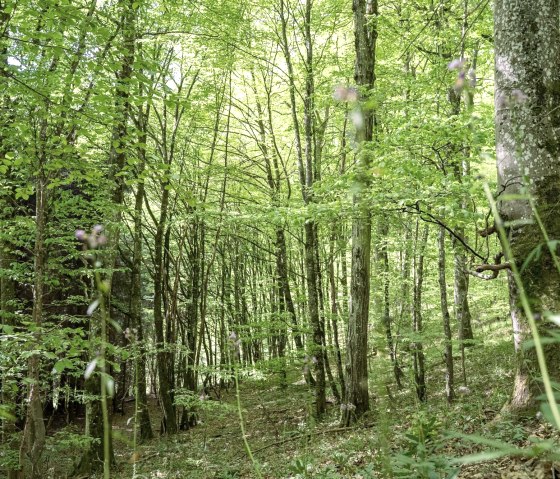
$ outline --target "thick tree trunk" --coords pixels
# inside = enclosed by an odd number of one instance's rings
[[[533,200],[499,198],[499,212],[506,225],[512,256],[506,259],[521,266],[532,252],[545,241],[534,212],[538,211],[543,228],[550,239],[557,240],[560,236],[560,226],[557,204],[560,193],[560,109],[560,32],[558,26],[559,0],[497,0],[494,7],[495,29],[495,89],[497,160],[499,191],[503,195],[530,195]],[[524,349],[521,344],[530,337],[528,320],[520,307],[520,293],[510,274],[510,300],[517,360],[517,366],[514,389],[509,407],[515,411],[532,410],[536,405],[536,397],[540,394],[539,369],[535,348]],[[532,259],[522,273],[523,286],[536,318],[542,318],[538,323],[539,332],[545,337],[551,326],[546,320],[547,312],[560,312],[558,289],[560,277],[555,264],[556,260],[545,245],[540,255]],[[552,380],[560,380],[560,344],[556,342],[545,347],[546,361]]]
[[[355,193],[353,200],[356,210],[352,228],[352,258],[346,368],[346,396],[342,410],[342,424],[349,425],[369,409],[368,376],[367,364],[370,284],[371,216],[368,204],[361,193]],[[364,102],[367,102],[369,91],[374,87],[375,77],[375,52],[377,36],[377,0],[353,0],[356,61],[354,78],[358,87],[363,88]],[[363,118],[362,127],[357,129],[357,141],[373,141],[374,113],[366,104],[361,113]],[[363,189],[368,187],[370,175],[368,168],[370,163],[368,155],[359,153],[357,171],[357,179]]]

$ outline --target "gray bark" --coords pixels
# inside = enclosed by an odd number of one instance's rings
[[[368,376],[367,365],[370,286],[371,217],[367,203],[362,192],[354,194],[353,202],[356,210],[352,228],[352,258],[346,368],[346,397],[341,421],[345,425],[349,425],[369,409]],[[377,8],[377,0],[353,0],[356,61],[354,77],[357,85],[362,88],[365,101],[375,82],[375,52],[377,36],[376,22]],[[363,120],[363,127],[357,131],[358,140],[373,141],[374,112],[367,107],[362,110]],[[359,154],[357,181],[366,189],[369,183],[369,157],[365,154]]]
[[[424,256],[428,238],[429,230],[428,224],[425,225],[421,238],[419,234],[419,225],[417,221],[415,237],[414,273],[412,310],[413,322],[413,331],[416,337],[413,347],[413,364],[415,384],[416,391],[419,401],[423,402],[427,401],[425,375],[425,356],[423,350],[422,336],[423,330],[422,305],[422,298],[424,274]]]
[[[445,352],[444,356],[446,368],[445,384],[446,398],[449,403],[453,401],[454,397],[454,374],[452,344],[452,336],[450,322],[450,316],[448,307],[446,275],[445,229],[440,226],[438,234],[438,248],[439,252],[438,259],[438,276],[440,291],[440,301],[443,321],[443,325],[445,340]]]
[[[389,227],[388,222],[384,219],[380,219],[378,226],[378,236],[377,241],[378,243],[376,257],[377,255],[378,274],[381,278],[382,287],[375,300],[378,304],[378,308],[384,326],[388,350],[393,367],[393,371],[397,388],[400,390],[403,386],[401,380],[403,375],[396,352],[396,345],[393,337],[392,324],[392,320],[390,312],[390,276],[389,257],[387,249],[387,240],[389,232]]]
[[[556,204],[560,195],[560,109],[560,33],[558,28],[559,0],[496,0],[495,5],[495,118],[499,191],[499,212],[505,222],[513,257],[506,259],[520,266],[537,246],[543,242],[543,235],[535,219],[530,201],[523,199],[511,200],[502,196],[513,194],[530,194],[550,239],[560,239],[560,223]],[[517,361],[516,377],[510,408],[517,411],[533,408],[539,391],[537,380],[539,373],[534,347],[523,351],[521,345],[529,336],[528,321],[519,307],[519,293],[510,274],[510,297]],[[523,287],[538,318],[548,311],[560,312],[560,302],[558,294],[559,276],[550,253],[545,245],[540,256],[529,263],[522,274]],[[557,342],[544,348],[552,379],[559,380],[560,346]],[[538,324],[541,334],[546,335],[549,325],[543,320]]]
[[[131,307],[132,324],[137,328],[137,335],[136,339],[139,346],[137,352],[140,356],[136,361],[136,387],[137,391],[136,408],[136,416],[135,420],[139,422],[140,440],[152,439],[153,435],[148,407],[146,389],[145,349],[144,340],[144,322],[142,310],[142,209],[144,198],[144,184],[141,180],[138,184],[135,201],[132,270]],[[148,116],[141,110],[139,117],[139,124],[141,131],[139,138],[139,144],[146,144],[146,135],[145,130]],[[139,147],[139,155],[141,162],[139,170],[140,177],[145,164],[145,151],[144,147]]]
[[[311,31],[311,14],[312,4],[311,0],[307,0],[305,4],[305,15],[303,24],[306,56],[305,61],[306,69],[304,103],[304,123],[305,151],[303,151],[295,95],[296,89],[289,45],[287,37],[287,15],[284,9],[284,1],[281,0],[280,5],[282,44],[287,65],[290,95],[290,103],[295,135],[296,152],[303,203],[309,205],[313,200],[312,190],[314,181],[314,153],[313,108],[314,89],[313,68],[313,55]],[[312,343],[309,354],[313,357],[314,371],[316,375],[315,394],[315,415],[319,418],[325,413],[326,403],[323,334],[319,309],[317,271],[316,258],[315,254],[317,241],[315,222],[310,217],[304,224],[305,242],[305,272],[310,323],[312,328]]]

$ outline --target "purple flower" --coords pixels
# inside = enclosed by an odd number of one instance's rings
[[[87,236],[84,230],[80,229],[78,229],[75,231],[75,235],[76,239],[82,242],[86,240],[87,238]]]
[[[466,63],[464,59],[453,59],[448,65],[448,69],[451,70],[458,70],[462,69],[465,64]]]
[[[337,101],[353,102],[358,100],[358,92],[355,88],[351,87],[347,87],[339,85],[335,89],[333,94],[333,98]]]
[[[466,73],[463,71],[458,72],[458,76],[454,86],[455,91],[459,92],[464,88],[465,84]]]
[[[104,229],[102,225],[98,224],[92,228],[92,233],[96,234],[100,234],[103,230]]]

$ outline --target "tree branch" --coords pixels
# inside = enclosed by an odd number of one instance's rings
[[[486,258],[481,255],[476,251],[466,242],[462,236],[457,233],[444,223],[432,214],[428,212],[421,209],[418,203],[414,205],[409,205],[408,208],[413,208],[417,213],[421,215],[421,219],[424,221],[436,224],[442,227],[450,234],[460,242],[465,248],[468,251],[474,256],[478,258],[484,262],[487,262],[488,258]]]
[[[509,262],[501,263],[502,259],[504,255],[502,251],[495,256],[494,260],[495,260],[494,264],[482,264],[475,267],[475,271],[469,271],[469,274],[481,279],[486,280],[490,280],[494,279],[498,277],[500,271],[507,269],[511,269],[511,265]],[[491,271],[491,275],[487,275],[481,274],[485,271]]]

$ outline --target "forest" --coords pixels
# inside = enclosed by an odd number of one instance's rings
[[[553,0],[0,0],[0,475],[9,479],[68,478],[257,478],[553,479],[560,477],[560,213],[560,3]]]

